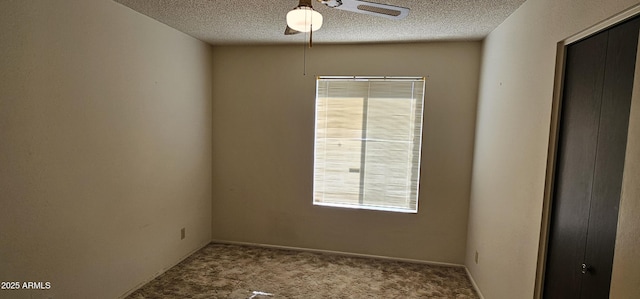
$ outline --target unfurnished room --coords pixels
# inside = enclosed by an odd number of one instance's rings
[[[162,0],[0,0],[0,298],[129,298],[466,298],[470,299],[571,298],[640,299],[640,66],[640,2],[636,0],[425,0],[289,0],[267,1]]]

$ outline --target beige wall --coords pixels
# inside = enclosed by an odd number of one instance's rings
[[[463,264],[466,238],[468,205],[481,43],[476,42],[384,45],[316,45],[307,51],[307,75],[303,76],[303,46],[214,47],[214,73],[213,114],[214,142],[212,239],[279,245]],[[400,75],[427,76],[419,212],[411,214],[312,206],[315,75]]]
[[[637,0],[600,1],[596,0],[529,0],[485,39],[483,55],[479,97],[466,260],[466,265],[486,298],[533,298],[544,192],[545,176],[552,104],[557,43],[635,4]],[[623,201],[622,216],[639,211],[626,211],[634,205]],[[638,222],[629,221],[620,229],[625,232],[631,225],[637,232]],[[634,174],[625,173],[625,178],[638,176],[637,168]],[[479,263],[475,265],[474,256],[477,250],[479,254]],[[620,278],[616,274],[619,268],[615,267],[614,278]],[[616,255],[623,248],[616,248]],[[628,298],[620,294],[618,298]],[[636,250],[635,259],[639,258]]]
[[[209,46],[109,0],[44,1],[0,1],[0,281],[33,281],[52,282],[50,291],[0,291],[1,298],[117,298],[210,240],[211,218],[211,52]],[[187,239],[180,241],[180,230],[186,228]]]

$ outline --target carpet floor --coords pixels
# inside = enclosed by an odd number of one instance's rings
[[[230,298],[235,299],[330,298],[479,298],[473,288],[464,268],[431,265],[318,253],[257,247],[211,243],[128,296],[127,299],[158,298]]]

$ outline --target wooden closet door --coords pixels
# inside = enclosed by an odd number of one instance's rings
[[[587,240],[584,261],[589,268],[587,274],[583,277],[581,298],[608,298],[609,294],[619,206],[624,165],[631,100],[636,61],[638,37],[640,25],[640,19],[635,19],[609,30],[606,65],[600,115],[600,121],[592,190]]]
[[[561,110],[558,147],[544,287],[543,298],[608,298],[614,247],[630,105],[640,20],[634,19],[571,45],[567,47],[564,88]]]
[[[604,77],[608,31],[571,45],[567,49],[564,94],[562,104],[555,182],[544,289],[544,298],[580,298],[580,287],[582,276],[580,269],[584,256],[596,151],[599,118]]]

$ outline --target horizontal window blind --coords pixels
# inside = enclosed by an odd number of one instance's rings
[[[424,78],[400,77],[319,77],[317,82],[314,174],[314,204],[348,207],[413,212],[417,212],[424,89]]]

